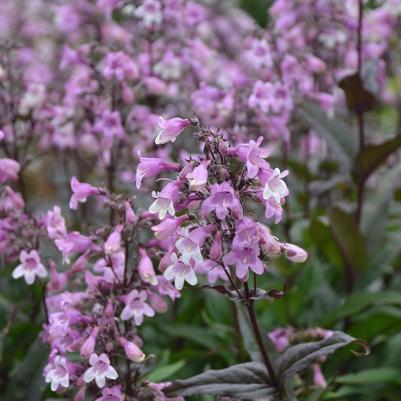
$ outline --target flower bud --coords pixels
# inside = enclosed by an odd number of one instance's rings
[[[94,352],[96,343],[96,338],[98,334],[99,331],[99,327],[95,327],[92,331],[90,335],[86,340],[81,347],[80,352],[81,356],[85,357],[86,358],[88,357]]]
[[[106,241],[104,245],[104,250],[106,255],[111,255],[119,251],[121,247],[121,233],[123,226],[121,225],[117,225],[114,230],[109,236]]]
[[[173,252],[171,251],[169,251],[162,257],[159,263],[158,269],[162,274],[167,268],[167,267],[171,265],[171,257]]]
[[[128,359],[132,360],[132,361],[140,363],[141,362],[145,359],[145,355],[139,347],[135,344],[134,343],[127,340],[123,337],[119,337],[119,341],[121,345],[124,349],[126,355]]]
[[[149,297],[150,299],[150,303],[152,307],[155,311],[159,313],[163,313],[167,312],[168,306],[164,299],[160,296],[158,294],[150,293]]]
[[[122,98],[125,104],[131,104],[135,100],[135,96],[133,91],[128,85],[124,84],[122,84]]]
[[[261,249],[265,252],[271,257],[280,255],[282,253],[281,246],[280,242],[272,235],[269,228],[262,224],[258,223],[259,232],[260,238],[260,245]]]
[[[125,210],[125,218],[126,222],[134,225],[137,223],[138,219],[138,218],[135,213],[130,204],[128,201],[126,201],[124,202]]]
[[[139,274],[142,280],[153,285],[157,285],[158,282],[155,273],[153,266],[153,264],[150,258],[147,254],[145,250],[146,249],[141,248],[139,249],[140,259],[138,269]]]
[[[112,318],[114,315],[114,311],[113,302],[111,298],[109,298],[104,312],[106,317],[108,318]]]
[[[301,263],[305,262],[308,256],[307,252],[303,249],[296,245],[290,244],[284,244],[283,249],[284,249],[284,253],[287,258],[293,262],[297,263]]]
[[[188,216],[184,215],[177,218],[171,217],[169,217],[165,218],[162,222],[150,228],[154,231],[155,234],[154,234],[157,239],[165,239],[174,234],[179,226],[188,219]]]

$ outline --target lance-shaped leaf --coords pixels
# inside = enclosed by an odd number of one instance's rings
[[[258,362],[251,362],[231,366],[231,367],[220,370],[210,370],[200,374],[184,380],[176,380],[164,391],[167,396],[185,396],[202,395],[231,396],[240,399],[246,399],[267,398],[272,397],[276,394],[276,390],[272,385],[268,374],[264,365]]]
[[[356,179],[362,181],[366,180],[377,168],[385,162],[390,155],[398,150],[401,146],[401,134],[395,137],[384,142],[380,144],[375,144],[367,145],[358,155],[355,162],[354,170],[354,174]]]
[[[366,355],[368,354],[369,348],[366,343],[361,340],[358,340],[342,332],[336,331],[329,337],[320,341],[314,342],[297,344],[287,349],[276,361],[276,370],[281,382],[285,381],[288,378],[304,370],[320,358],[328,355],[343,347],[344,347],[353,343],[358,343],[363,346]]]
[[[384,233],[388,218],[389,210],[389,205],[393,198],[393,195],[397,186],[397,182],[401,174],[401,164],[400,164],[393,167],[389,168],[379,176],[379,179],[374,191],[365,201],[361,224],[361,229],[364,235],[366,242],[370,244],[368,251],[372,257],[379,256],[381,263],[387,263],[383,261],[383,255],[380,255],[380,251],[383,250],[383,243],[386,239]],[[371,257],[368,261],[372,261]]]
[[[357,113],[362,113],[373,109],[376,103],[376,99],[374,95],[371,91],[366,88],[359,73],[356,73],[345,77],[340,81],[338,85],[344,91],[348,108],[350,110]]]
[[[354,269],[360,269],[364,268],[366,259],[366,249],[364,239],[355,221],[354,217],[337,207],[333,207],[328,210],[328,215],[330,223],[330,226],[341,255],[347,265]]]
[[[299,105],[297,110],[300,117],[313,128],[315,132],[323,138],[335,152],[338,158],[346,168],[350,168],[352,163],[356,156],[358,151],[357,134],[345,122],[341,121],[338,117],[334,118],[329,118],[324,110],[314,103],[307,102],[303,102],[302,105]]]

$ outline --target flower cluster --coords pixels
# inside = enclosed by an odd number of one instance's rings
[[[45,378],[53,391],[76,393],[75,399],[80,401],[86,392],[98,400],[108,399],[123,400],[125,395],[153,394],[156,399],[166,399],[162,391],[163,385],[139,380],[146,361],[139,329],[145,319],[167,311],[169,300],[173,301],[181,295],[163,276],[155,273],[152,259],[158,259],[161,250],[157,243],[151,241],[151,230],[154,220],[147,212],[137,215],[133,209],[133,198],[112,194],[102,188],[83,183],[73,176],[71,183],[70,209],[76,210],[93,196],[110,214],[111,226],[103,225],[92,228],[86,233],[79,231],[69,231],[60,207],[56,206],[45,214],[31,214],[27,212],[22,196],[6,185],[1,189],[1,252],[10,262],[19,258],[19,263],[12,272],[12,277],[17,280],[22,278],[30,286],[39,280],[48,279],[43,284],[45,291],[44,305],[47,319],[42,335],[43,340],[51,346],[49,361],[44,371]],[[4,184],[18,180],[19,164],[2,158],[0,165]],[[54,258],[54,250],[49,257],[48,244],[49,239],[62,257],[58,260]]]
[[[307,257],[307,253],[296,245],[280,242],[251,210],[259,205],[266,218],[278,223],[282,217],[285,200],[289,193],[284,179],[288,173],[272,167],[267,160],[268,152],[262,145],[263,138],[232,146],[223,131],[203,128],[195,118],[187,120],[175,118],[161,122],[161,131],[156,139],[158,143],[161,137],[173,140],[190,124],[197,130],[194,135],[201,144],[201,153],[183,157],[179,164],[170,169],[162,159],[141,157],[136,174],[142,178],[156,176],[162,172],[175,172],[175,178],[171,178],[160,190],[152,193],[154,200],[148,211],[160,219],[160,223],[151,227],[166,252],[158,266],[167,280],[173,280],[177,289],[181,290],[185,282],[195,286],[198,282],[198,274],[206,275],[209,282],[213,284],[217,279],[230,280],[234,277],[247,282],[250,273],[260,275],[267,271],[269,258],[276,257],[283,254],[295,262],[304,262]]]
[[[36,277],[45,278],[49,274],[45,304],[47,319],[42,336],[51,348],[48,364],[43,372],[53,391],[61,392],[72,391],[76,393],[76,400],[82,400],[85,393],[97,400],[123,400],[125,395],[140,397],[144,394],[153,394],[154,399],[166,399],[156,385],[139,379],[145,366],[146,356],[142,350],[143,342],[138,332],[145,319],[167,311],[169,300],[174,301],[179,295],[178,291],[161,275],[155,273],[152,260],[160,254],[160,249],[149,241],[149,228],[153,223],[148,213],[137,215],[132,208],[132,199],[110,194],[105,190],[79,181],[73,176],[71,183],[72,194],[69,207],[76,209],[79,203],[85,203],[91,195],[96,197],[110,212],[114,211],[115,222],[111,227],[103,226],[94,228],[85,234],[78,231],[69,231],[59,207],[50,210],[42,220],[48,236],[62,255],[63,264],[46,257],[46,268],[41,261],[37,250],[22,251],[20,255],[21,264],[16,267],[13,273],[15,279],[24,276],[27,284],[33,284]]]

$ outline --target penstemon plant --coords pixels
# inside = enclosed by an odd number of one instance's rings
[[[188,396],[217,397],[222,401],[241,399],[323,401],[342,398],[354,401],[400,401],[400,352],[400,189],[401,107],[400,54],[401,8],[398,0],[163,0],[0,0],[0,400],[8,401],[72,400],[77,401],[164,401]],[[357,342],[368,353],[368,345],[358,337],[369,341],[374,351],[369,359],[355,361],[341,352],[326,362],[328,354]]]
[[[282,217],[284,203],[289,191],[284,179],[289,173],[272,167],[267,160],[269,153],[262,145],[263,138],[233,145],[228,139],[226,132],[203,127],[197,118],[161,120],[159,133],[156,139],[157,144],[172,142],[190,125],[195,131],[193,136],[199,143],[201,151],[197,154],[185,155],[180,162],[175,177],[168,179],[168,183],[151,195],[155,199],[149,208],[149,212],[159,217],[160,223],[152,228],[156,237],[162,242],[165,253],[159,264],[159,269],[167,280],[173,281],[177,290],[182,290],[185,282],[192,286],[197,285],[203,276],[207,284],[201,286],[212,288],[225,295],[232,301],[245,307],[259,352],[257,361],[235,365],[219,371],[208,371],[185,380],[178,380],[166,388],[166,393],[175,396],[202,395],[229,396],[240,399],[266,398],[271,399],[288,399],[295,396],[289,380],[296,374],[300,374],[311,365],[318,369],[317,362],[338,348],[359,341],[341,332],[316,331],[323,338],[320,342],[299,344],[286,349],[285,353],[274,359],[269,354],[255,313],[254,304],[257,300],[286,295],[274,290],[267,291],[257,287],[257,277],[268,273],[270,260],[283,255],[292,262],[301,263],[307,259],[307,252],[295,244],[283,242],[273,235],[270,228],[259,221],[257,207],[262,210],[266,219],[279,223]],[[151,158],[140,158],[137,174],[141,179],[172,171],[162,159]],[[217,279],[224,284],[215,285]],[[314,375],[321,374],[319,369]]]

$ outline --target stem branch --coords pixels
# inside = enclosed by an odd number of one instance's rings
[[[255,313],[253,304],[253,300],[249,299],[249,288],[247,283],[244,283],[245,300],[248,313],[252,327],[254,332],[258,347],[265,365],[272,381],[275,387],[279,388],[279,382],[276,375],[272,364],[269,358],[260,330]]]

